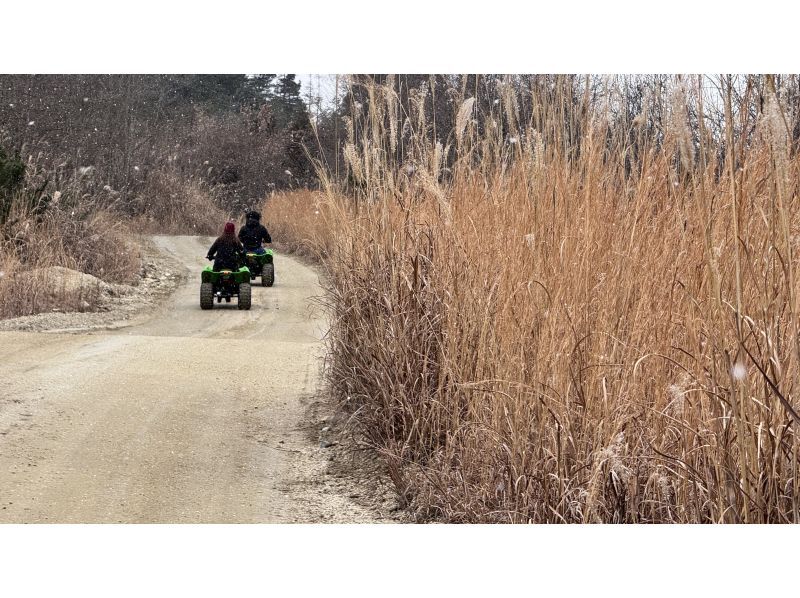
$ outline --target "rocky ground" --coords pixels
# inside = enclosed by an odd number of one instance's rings
[[[0,331],[72,332],[119,328],[130,324],[137,316],[146,315],[186,279],[188,271],[174,256],[158,251],[152,240],[145,238],[141,240],[142,254],[142,265],[139,282],[135,285],[110,284],[90,275],[60,267],[47,268],[47,272],[28,272],[28,276],[48,276],[54,286],[81,289],[88,293],[99,292],[98,311],[75,311],[63,312],[58,309],[43,313],[4,320],[0,320]]]

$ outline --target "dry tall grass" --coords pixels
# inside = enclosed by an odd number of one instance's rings
[[[96,308],[101,298],[98,278],[106,282],[132,284],[137,282],[141,267],[139,248],[128,226],[113,209],[119,195],[107,186],[98,185],[90,175],[77,174],[70,176],[61,171],[45,170],[32,158],[27,163],[25,182],[20,188],[2,195],[3,206],[0,231],[0,318],[28,315],[54,309],[65,311],[88,311]],[[89,285],[77,283],[76,273],[88,274],[96,278],[85,277],[82,282],[93,281]]]
[[[329,219],[330,204],[322,193],[307,190],[277,193],[266,199],[261,207],[262,221],[268,230],[275,246],[284,251],[301,255],[316,260],[321,259],[328,254],[333,237]]]
[[[141,265],[139,247],[127,227],[104,212],[94,212],[77,217],[56,207],[37,219],[29,217],[19,218],[0,230],[4,235],[0,247],[0,318],[28,315],[56,309],[63,311],[90,311],[96,309],[101,299],[99,284],[75,285],[72,277],[63,278],[53,267],[88,274],[106,282],[132,284],[137,283]]]
[[[76,170],[60,167],[54,170],[42,167],[40,157],[32,156],[27,160],[24,185],[4,198],[0,230],[0,318],[28,315],[55,309],[66,311],[90,311],[96,309],[101,298],[99,288],[60,284],[59,267],[91,275],[105,282],[131,284],[138,283],[141,270],[140,250],[136,234],[145,233],[188,234],[214,234],[229,217],[216,203],[208,186],[195,179],[180,176],[174,169],[164,168],[151,174],[137,193],[116,191],[103,182],[102,175],[92,168]]]
[[[217,234],[222,224],[231,217],[215,204],[209,186],[196,179],[187,179],[176,172],[165,169],[150,175],[142,191],[131,200],[126,207],[136,226],[141,232],[167,234]]]
[[[464,522],[800,522],[800,493],[797,488],[800,349],[795,261],[798,250],[798,160],[788,143],[780,104],[773,92],[748,141],[732,135],[734,118],[748,118],[729,111],[727,141],[687,127],[687,104],[702,114],[702,102],[677,83],[672,105],[673,124],[659,144],[639,136],[639,161],[632,170],[625,154],[638,124],[616,137],[599,109],[568,118],[554,108],[538,123],[513,122],[514,97],[503,97],[506,135],[490,127],[479,137],[469,118],[468,97],[457,102],[459,125],[448,150],[418,134],[404,141],[416,154],[414,170],[392,162],[387,151],[409,127],[425,131],[424,112],[405,117],[393,103],[391,86],[370,89],[370,112],[351,132],[345,152],[357,195],[345,197],[329,184],[325,222],[335,241],[328,240],[329,299],[333,317],[329,375],[336,394],[355,415],[365,437],[386,456],[394,481],[419,518]],[[565,143],[561,128],[577,125],[585,132],[577,147]],[[442,175],[443,156],[456,154],[448,176]]]

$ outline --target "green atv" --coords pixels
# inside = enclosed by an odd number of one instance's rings
[[[211,266],[207,266],[201,273],[200,306],[205,310],[213,308],[215,297],[220,304],[224,298],[227,303],[230,303],[232,297],[237,295],[238,309],[243,310],[249,310],[251,306],[251,287],[250,283],[251,275],[250,270],[244,266],[235,271],[229,269],[227,270],[214,271]]]
[[[254,280],[257,276],[261,276],[261,286],[272,287],[274,282],[274,272],[273,253],[272,249],[266,249],[264,254],[259,254],[249,251],[246,253],[247,261],[247,265],[250,271],[250,277]]]

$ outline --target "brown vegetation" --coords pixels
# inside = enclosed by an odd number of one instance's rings
[[[341,154],[325,146],[317,172],[325,192],[273,193],[264,206],[264,223],[283,247],[323,259],[332,320],[328,374],[333,390],[365,439],[385,456],[397,488],[419,519],[476,522],[799,522],[797,381],[800,376],[800,308],[796,278],[799,115],[785,109],[800,97],[798,78],[612,78],[564,76],[372,77],[353,77],[336,129],[342,132]],[[3,198],[1,316],[50,308],[37,273],[60,265],[116,282],[135,278],[139,260],[122,223],[131,223],[137,231],[216,232],[221,218],[251,205],[252,188],[266,194],[285,168],[284,189],[311,183],[274,158],[283,146],[298,161],[296,131],[275,140],[271,132],[280,113],[266,110],[207,121],[202,114],[190,119],[182,150],[167,141],[137,146],[129,118],[109,108],[109,130],[119,136],[107,162],[91,168],[47,153],[43,168],[30,150],[25,184]],[[269,158],[271,184],[252,183],[266,169],[257,157],[228,161],[229,155],[254,156],[260,147]],[[61,299],[76,309],[91,308],[91,291]]]
[[[299,254],[315,260],[323,259],[330,251],[334,233],[332,229],[331,214],[332,205],[321,192],[306,190],[299,190],[275,194],[268,198],[262,206],[262,221],[268,229],[276,247],[283,251]]]
[[[1,318],[53,309],[94,310],[98,300],[94,293],[53,292],[50,272],[57,266],[93,275],[106,282],[137,282],[140,269],[135,233],[216,234],[227,219],[239,217],[268,191],[307,185],[313,176],[302,144],[311,129],[294,75],[275,76],[209,75],[5,75],[0,86],[0,258],[3,275],[0,281]]]
[[[332,323],[329,376],[335,393],[354,416],[364,437],[386,457],[398,489],[420,519],[436,518],[458,522],[799,522],[797,389],[800,353],[796,274],[798,162],[774,79],[747,80],[737,88],[722,87],[714,108],[726,121],[714,121],[692,79],[675,81],[660,95],[645,95],[642,114],[613,123],[604,101],[558,91],[564,82],[555,77],[552,95],[529,95],[530,118],[519,119],[516,91],[506,87],[501,108],[475,118],[470,97],[456,98],[451,136],[435,142],[424,110],[406,113],[391,84],[366,86],[370,104],[351,124],[345,149],[350,183],[345,196],[328,180],[325,240]],[[267,206],[271,219],[294,217],[285,200]],[[655,105],[663,113],[663,127],[648,116]]]

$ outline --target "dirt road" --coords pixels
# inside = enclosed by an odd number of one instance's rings
[[[253,309],[239,312],[234,301],[210,312],[199,310],[199,275],[208,240],[194,237],[155,237],[156,244],[185,268],[186,279],[158,310],[124,327],[89,333],[0,332],[0,522],[375,522],[386,516],[379,508],[353,502],[359,489],[329,473],[330,449],[321,448],[314,435],[323,424],[307,416],[319,384],[325,319],[309,299],[321,293],[315,271],[283,255],[276,258],[276,282],[273,288],[253,287]]]

